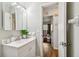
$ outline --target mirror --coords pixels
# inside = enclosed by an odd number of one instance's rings
[[[26,20],[27,16],[26,9],[19,4],[17,3],[7,2],[3,2],[2,6],[3,4],[3,29],[6,30],[19,30],[26,29],[27,25],[27,22],[26,24],[27,20],[27,18]]]

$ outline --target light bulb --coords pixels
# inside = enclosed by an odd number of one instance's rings
[[[18,8],[22,7],[18,5],[17,8]]]
[[[12,7],[13,6],[17,5],[16,1],[15,3],[12,3]]]

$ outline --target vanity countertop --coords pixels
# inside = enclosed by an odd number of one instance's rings
[[[19,48],[25,45],[26,44],[27,44],[32,41],[36,39],[36,37],[32,36],[32,37],[25,39],[21,39],[7,44],[3,44],[5,47],[5,45],[8,46],[12,47]]]

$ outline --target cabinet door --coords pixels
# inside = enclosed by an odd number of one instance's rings
[[[22,29],[26,29],[27,27],[27,15],[26,10],[23,10],[23,24]]]
[[[23,23],[22,25],[23,20],[22,22],[23,18],[23,13],[21,9],[19,8],[18,7],[15,11],[16,19],[16,30],[18,30],[22,29],[22,28]]]
[[[15,12],[16,16],[16,30],[26,29],[27,24],[26,26],[27,22],[26,24],[27,20],[26,17],[27,19],[26,11],[22,8],[17,8]]]
[[[35,40],[32,41],[22,47],[18,49],[18,56],[21,57],[32,57],[36,56],[35,52],[36,54],[35,50],[36,52],[35,47]]]
[[[27,16],[26,13],[27,15],[26,11],[27,10],[22,7],[23,6],[17,7],[18,6],[14,7],[16,6],[11,6],[11,3],[4,3],[2,4],[3,6],[3,24],[4,30],[19,30],[26,29],[27,25],[26,26],[27,22],[26,24],[27,20],[27,18],[26,20]]]
[[[4,13],[3,24],[4,31],[5,30],[12,30],[12,24],[10,23],[12,23],[11,19],[12,21],[11,17],[12,18],[10,14],[11,13],[5,12]]]

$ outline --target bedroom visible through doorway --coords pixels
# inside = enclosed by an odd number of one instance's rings
[[[43,31],[42,29],[43,35],[43,56],[46,57],[58,57],[58,3],[51,3],[45,6],[44,4],[43,9]]]

